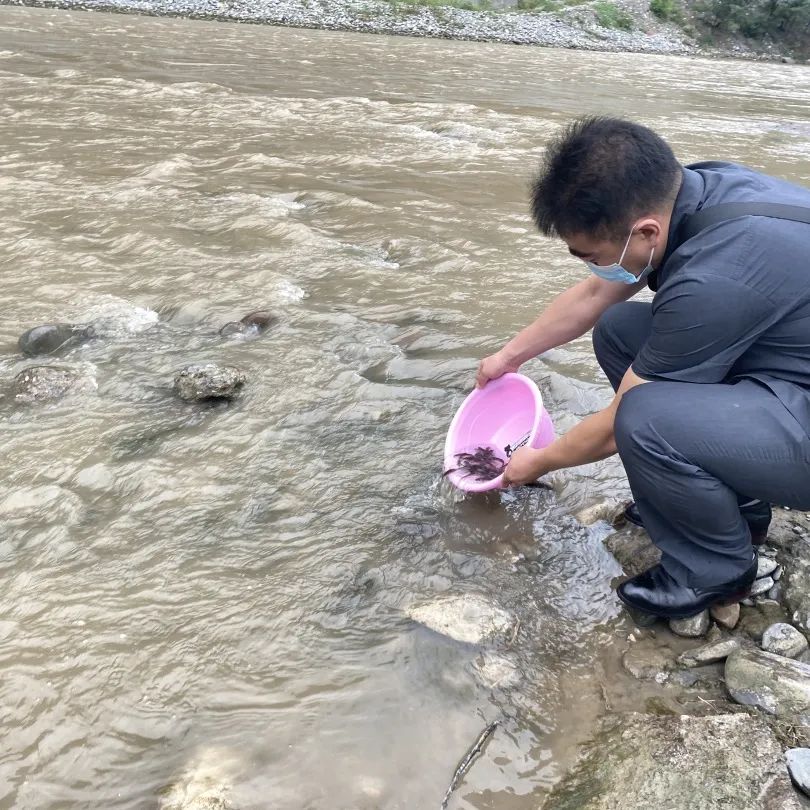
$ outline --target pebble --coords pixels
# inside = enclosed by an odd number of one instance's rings
[[[773,588],[775,583],[771,577],[763,577],[765,578],[755,580],[751,587],[749,596],[752,597],[758,596],[767,592],[772,588]]]
[[[780,564],[774,571],[772,575],[772,579],[777,582],[781,579],[783,572],[783,568]]]
[[[790,624],[784,623],[775,623],[766,629],[762,636],[761,646],[766,651],[790,658],[797,658],[808,649],[808,641],[802,633]]]
[[[756,579],[760,579],[769,576],[775,571],[778,566],[778,564],[775,559],[761,556],[758,559]]]
[[[785,754],[788,771],[791,779],[797,788],[810,797],[810,749],[806,748],[795,748],[787,750]]]
[[[736,626],[740,617],[740,604],[736,604],[724,606],[718,605],[710,607],[710,616],[721,626],[730,630]]]
[[[793,532],[798,535],[802,535],[803,534],[803,530],[802,528],[798,526],[794,526],[793,528]]]
[[[696,616],[684,619],[673,619],[669,621],[669,626],[673,633],[681,636],[693,638],[702,637],[709,630],[710,619],[708,610],[705,610]]]

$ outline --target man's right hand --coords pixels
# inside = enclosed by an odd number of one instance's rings
[[[501,351],[494,354],[484,358],[480,361],[476,376],[476,388],[482,388],[491,380],[497,379],[507,372],[517,372],[521,364],[507,361],[503,356]]]

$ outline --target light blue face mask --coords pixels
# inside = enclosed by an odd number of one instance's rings
[[[652,261],[655,248],[651,250],[650,258],[645,269],[637,276],[625,269],[622,265],[623,260],[633,234],[632,229],[618,262],[611,265],[602,266],[589,262],[585,262],[591,272],[604,280],[629,284],[634,284],[644,280],[653,270]]]

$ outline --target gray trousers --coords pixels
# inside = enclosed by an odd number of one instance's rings
[[[624,395],[618,409],[615,425],[615,439],[635,501],[653,543],[661,549],[664,569],[681,584],[693,587],[710,586],[730,581],[745,572],[751,564],[752,550],[749,528],[740,513],[739,504],[754,499],[810,510],[810,437],[770,389],[750,379],[720,384],[701,384],[655,381],[639,385]],[[615,390],[649,334],[652,316],[650,303],[628,302],[614,305],[605,312],[593,330],[593,341],[596,358]]]

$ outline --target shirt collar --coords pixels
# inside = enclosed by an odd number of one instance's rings
[[[701,174],[687,166],[682,168],[683,175],[682,183],[674,204],[669,227],[666,250],[661,267],[663,269],[671,255],[680,245],[679,231],[685,219],[700,209],[705,192],[705,182]]]

